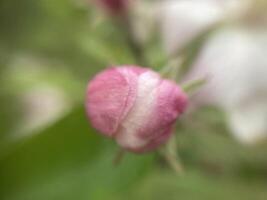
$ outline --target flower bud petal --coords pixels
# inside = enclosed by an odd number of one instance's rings
[[[183,112],[187,105],[187,97],[181,89],[173,82],[161,78],[157,73],[145,68],[125,66],[118,68],[113,68],[106,70],[95,77],[89,84],[88,88],[87,107],[88,115],[94,127],[103,133],[109,136],[113,136],[119,145],[128,150],[135,152],[145,152],[153,149],[164,142],[169,138],[174,123],[179,115]]]
[[[131,81],[128,83],[126,78],[115,68],[111,68],[106,70],[98,75],[92,80],[88,86],[87,95],[87,102],[86,104],[88,115],[94,127],[99,130],[103,133],[111,137],[117,129],[120,119],[123,115],[124,111],[130,108],[134,98],[135,98],[135,94],[134,87],[129,84],[136,85],[136,79],[134,74],[129,73],[127,77]]]

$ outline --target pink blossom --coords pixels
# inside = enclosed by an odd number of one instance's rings
[[[122,66],[108,69],[95,76],[88,86],[86,98],[86,108],[88,116],[93,126],[103,134],[110,137],[114,138],[121,147],[133,152],[140,153],[153,150],[168,139],[171,135],[173,126],[176,120],[184,111],[187,105],[187,97],[180,87],[173,82],[169,80],[162,79],[159,74],[147,68],[143,68],[135,66]]]
[[[111,14],[115,15],[123,13],[127,8],[129,2],[127,1],[129,0],[97,0],[97,3],[102,6]]]

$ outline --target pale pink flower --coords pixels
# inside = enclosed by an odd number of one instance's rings
[[[223,19],[223,10],[217,2],[207,1],[181,0],[179,1],[167,1],[162,3],[161,22],[160,24],[163,42],[165,49],[168,54],[173,54],[185,47],[185,46],[195,38],[202,33],[206,31],[211,27],[218,22]]]
[[[103,134],[110,137],[114,138],[121,147],[130,151],[140,153],[153,150],[168,139],[171,135],[173,126],[176,120],[184,111],[187,105],[187,97],[180,87],[173,82],[169,80],[162,79],[159,74],[147,68],[143,68],[134,66],[123,66],[110,68],[100,73],[89,83],[86,98],[86,107],[89,118],[93,126]]]
[[[98,4],[107,10],[110,14],[115,15],[121,14],[122,13],[126,11],[124,10],[126,10],[128,6],[129,0],[95,0],[97,4]]]
[[[142,44],[147,42],[151,39],[153,34],[159,29],[159,35],[161,36],[164,49],[168,55],[174,55],[184,48],[199,36],[214,28],[219,24],[239,19],[244,15],[250,7],[251,0],[171,0],[153,1],[135,0],[131,5],[131,19],[136,40]]]
[[[208,83],[193,97],[193,104],[196,100],[198,104],[213,104],[223,109],[226,113],[228,123],[229,127],[236,138],[240,141],[247,144],[253,144],[267,137],[267,60],[266,56],[267,48],[267,42],[266,31],[254,29],[250,27],[237,26],[230,26],[220,30],[206,43],[195,62],[193,69],[187,79],[193,79],[203,77],[208,78]]]

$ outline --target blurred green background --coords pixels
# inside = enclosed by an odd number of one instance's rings
[[[154,199],[189,199],[222,199],[263,200],[267,199],[267,167],[266,144],[250,147],[244,146],[233,140],[226,127],[224,114],[216,108],[205,108],[181,120],[177,126],[177,138],[179,146],[179,152],[185,166],[186,174],[180,177],[176,176],[157,153],[142,155],[127,154],[119,166],[113,166],[112,161],[117,148],[114,142],[102,137],[91,127],[86,118],[83,103],[86,84],[95,73],[111,64],[137,63],[119,31],[109,20],[98,19],[97,10],[84,0],[0,0],[0,148],[0,200],[61,200],[74,199],[83,200]],[[148,47],[147,56],[153,66],[160,66],[162,60],[161,49],[154,43]]]

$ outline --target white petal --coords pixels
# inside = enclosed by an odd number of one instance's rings
[[[186,44],[203,31],[207,29],[222,18],[222,11],[218,4],[214,2],[200,1],[184,0],[182,1],[169,1],[162,3],[162,33],[163,41],[166,51],[170,54],[175,53],[178,49],[183,48]]]
[[[131,110],[128,115],[122,123],[119,131],[116,135],[116,139],[118,143],[124,147],[133,149],[135,148],[139,148],[145,145],[148,142],[141,139],[137,136],[138,130],[141,127],[147,122],[150,115],[155,105],[156,101],[155,102],[156,94],[156,89],[159,82],[159,78],[157,74],[149,71],[144,73],[139,77],[138,84],[138,90],[136,102]]]
[[[192,77],[194,78],[205,75],[210,77],[208,83],[200,93],[201,101],[216,104],[225,110],[229,115],[230,128],[240,141],[253,142],[260,138],[264,135],[267,136],[266,118],[267,112],[267,59],[266,55],[267,49],[267,36],[265,32],[258,32],[243,28],[228,28],[218,33],[207,43],[197,61],[195,67]]]
[[[231,127],[233,133],[238,140],[244,143],[251,144],[258,142],[267,137],[267,98],[261,102],[254,98],[254,102],[249,103],[251,104],[244,105],[236,110],[234,110],[230,111],[229,117],[229,121],[230,129]]]

